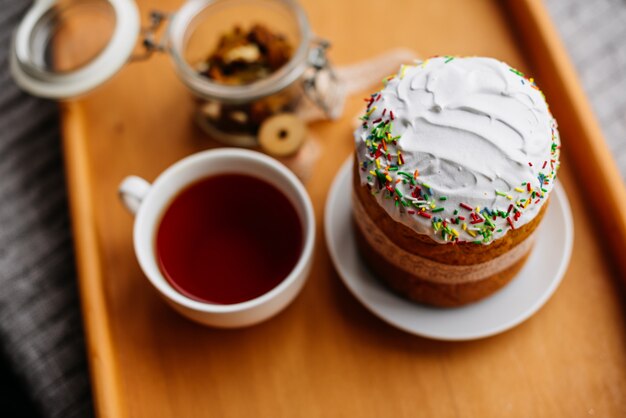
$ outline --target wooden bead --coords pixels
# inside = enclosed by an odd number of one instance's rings
[[[282,157],[294,154],[300,148],[304,141],[307,131],[305,123],[299,118],[293,114],[283,113],[271,117],[265,120],[260,127],[258,140],[259,144],[263,151],[273,156]]]

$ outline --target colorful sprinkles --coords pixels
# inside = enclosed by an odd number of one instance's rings
[[[429,219],[434,235],[440,236],[444,241],[456,244],[460,243],[489,244],[494,238],[494,232],[503,233],[503,227],[498,228],[495,223],[499,218],[511,230],[516,230],[516,224],[524,211],[531,205],[539,204],[545,199],[547,191],[545,187],[555,180],[559,166],[559,157],[560,149],[554,118],[552,130],[551,159],[534,163],[542,167],[536,179],[530,179],[508,190],[494,190],[496,206],[487,208],[473,207],[465,201],[454,207],[449,204],[449,196],[438,192],[436,188],[421,180],[418,168],[411,172],[404,168],[405,160],[399,145],[400,135],[394,136],[395,115],[392,109],[385,108],[381,93],[376,93],[364,99],[366,103],[366,111],[361,118],[363,127],[368,133],[364,141],[368,156],[361,164],[361,170],[370,174],[368,178],[371,194],[382,194],[383,198],[391,200],[403,215]],[[542,94],[535,84],[533,78],[528,78],[520,71],[510,67],[511,72],[520,77],[523,83],[527,83]],[[412,66],[403,65],[397,78],[403,79]],[[444,64],[450,63],[455,57],[444,55]],[[373,121],[369,120],[379,107],[383,109]],[[413,67],[424,68],[428,59]],[[384,84],[395,78],[395,74],[384,79]],[[397,187],[404,184],[403,192]],[[533,162],[529,161],[528,165],[533,168]]]

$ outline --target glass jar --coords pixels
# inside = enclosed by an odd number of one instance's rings
[[[195,97],[197,102],[195,118],[201,128],[212,137],[228,144],[242,146],[255,146],[259,126],[267,118],[278,113],[308,113],[313,106],[330,118],[338,116],[342,111],[344,94],[326,57],[328,42],[315,38],[303,9],[292,0],[189,0],[173,14],[151,12],[149,26],[141,30],[139,15],[135,4],[127,0],[37,0],[24,18],[14,36],[10,63],[13,76],[21,87],[35,95],[62,100],[79,96],[100,85],[111,77],[129,61],[147,58],[155,52],[169,53],[177,75]],[[290,59],[274,72],[250,84],[236,85],[220,84],[201,74],[201,64],[216,45],[220,36],[237,26],[248,27],[253,24],[263,24],[275,33],[283,34],[294,49]],[[53,49],[60,44],[76,44],[81,54],[69,62],[60,62],[54,58]],[[83,29],[89,32],[89,48],[80,48]],[[133,55],[139,38],[144,52]]]

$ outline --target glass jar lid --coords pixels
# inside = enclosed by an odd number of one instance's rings
[[[137,7],[133,1],[123,0],[37,0],[25,16],[14,35],[10,57],[10,64],[12,75],[19,86],[32,94],[46,98],[63,99],[78,96],[102,84],[116,73],[128,60],[138,39],[140,23]]]

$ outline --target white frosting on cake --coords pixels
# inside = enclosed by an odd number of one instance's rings
[[[550,112],[543,95],[533,82],[506,64],[494,59],[473,57],[469,58],[439,57],[401,68],[397,75],[389,80],[381,91],[371,96],[363,124],[355,132],[355,142],[362,184],[369,184],[378,202],[393,219],[406,225],[421,234],[427,234],[438,242],[469,241],[486,244],[529,222],[538,214],[552,188],[559,162],[560,141],[555,121]]]

